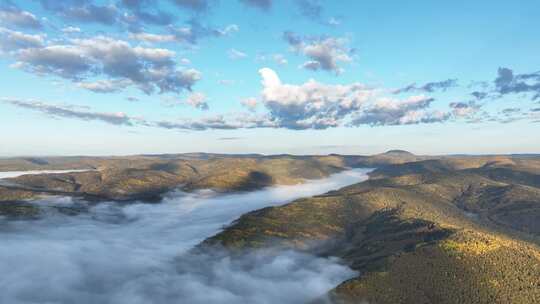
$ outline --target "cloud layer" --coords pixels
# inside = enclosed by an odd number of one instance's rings
[[[301,85],[295,85],[283,84],[276,73],[272,69],[265,68],[258,71],[261,75],[263,89],[261,94],[262,102],[269,111],[272,120],[278,123],[279,126],[292,129],[323,129],[338,126],[343,119],[349,114],[360,110],[361,106],[369,100],[373,95],[373,90],[368,88],[361,84],[357,83],[349,85],[327,85],[311,80]]]
[[[263,128],[282,128],[295,130],[316,129],[325,129],[337,127],[379,126],[436,123],[463,118],[473,121],[474,116],[479,113],[481,106],[474,102],[452,102],[446,110],[431,109],[435,98],[424,95],[416,95],[405,98],[397,98],[392,95],[388,96],[385,91],[358,83],[343,85],[326,84],[311,80],[299,85],[283,83],[275,71],[268,68],[264,68],[259,71],[262,80],[260,96],[244,99],[241,103],[249,111],[226,114],[213,114],[205,117],[180,119],[173,121],[149,121],[142,118],[135,118],[122,114],[120,120],[109,121],[112,114],[74,110],[63,106],[54,106],[40,102],[8,99],[2,100],[12,105],[41,112],[52,116],[96,120],[117,124],[148,126],[167,129],[190,130],[209,130],[214,129],[225,130]],[[207,96],[199,91],[189,94],[186,99],[180,102],[202,110],[208,110]],[[97,92],[115,90],[119,86],[130,85],[127,83],[94,82],[96,83],[82,83],[86,88]],[[262,108],[263,112],[257,112]]]
[[[103,113],[80,110],[72,106],[62,106],[46,104],[38,101],[25,101],[13,99],[0,99],[0,101],[22,108],[28,109],[44,113],[53,117],[58,117],[79,119],[89,121],[96,120],[115,125],[125,125],[130,126],[134,125],[134,119],[121,112],[115,113]]]
[[[246,80],[222,77],[223,73],[201,63],[198,57],[186,59],[201,49],[203,40],[235,35],[241,29],[234,23],[211,24],[212,16],[226,2],[217,0],[119,0],[105,1],[83,0],[36,0],[37,6],[24,7],[23,2],[0,0],[0,57],[11,60],[10,67],[40,76],[64,79],[73,84],[71,88],[82,89],[101,94],[117,94],[119,100],[144,100],[141,95],[165,94],[162,105],[187,105],[199,110],[209,110],[205,115],[182,119],[149,121],[127,117],[116,118],[111,114],[35,100],[11,100],[12,105],[41,112],[49,116],[100,121],[117,125],[146,126],[186,130],[236,129],[249,128],[324,129],[338,127],[378,126],[435,123],[461,120],[468,122],[505,122],[536,119],[521,105],[490,106],[492,102],[507,97],[503,102],[537,102],[540,98],[540,72],[521,73],[502,66],[492,81],[474,81],[467,87],[459,85],[465,81],[454,78],[410,84],[393,91],[379,85],[375,87],[354,80],[339,84],[330,79],[323,82],[311,79],[290,83],[282,82],[276,71],[266,68],[261,69],[262,87],[258,93],[249,92],[251,97],[239,101],[244,110],[218,113],[210,110],[208,100],[218,103],[227,101],[209,91],[202,92],[198,88],[204,74],[194,66],[200,64],[201,69],[207,69],[219,78],[210,80],[229,87],[223,89],[229,91],[241,89]],[[320,25],[338,25],[340,20],[329,18],[323,0],[293,0],[287,3],[279,3],[272,0],[238,0],[234,3],[261,10],[245,9],[251,14],[281,14],[277,10],[290,7],[294,17],[302,16],[319,24],[312,29],[315,34],[306,35],[298,30],[282,32],[280,49],[258,51],[233,43],[244,36],[232,37],[226,47],[218,48],[223,61],[228,57],[242,66],[254,60],[271,63],[288,77],[289,61],[281,52],[288,50],[302,58],[300,68],[310,71],[322,71],[337,75],[352,67],[359,78],[364,71],[354,66],[356,50],[350,34],[341,37],[320,32]],[[452,94],[460,89],[466,92],[460,97]],[[519,112],[502,111],[515,107],[522,108]],[[35,9],[44,15],[40,17],[29,11]],[[244,95],[237,92],[234,98]]]
[[[458,82],[457,79],[447,79],[447,80],[435,82],[429,82],[421,86],[418,86],[414,83],[409,85],[405,87],[394,91],[395,94],[415,92],[419,92],[432,93],[438,91],[445,91],[451,88],[454,88],[458,86]]]
[[[302,37],[292,32],[285,32],[283,36],[285,40],[296,53],[306,56],[309,60],[303,63],[301,67],[305,69],[316,71],[320,70],[333,72],[340,75],[344,70],[339,64],[350,63],[352,59],[353,50],[348,47],[348,40],[344,38],[324,37]]]
[[[22,10],[14,6],[2,5],[0,3],[0,24],[7,26],[15,26],[20,28],[33,29],[41,29],[43,26],[42,22],[33,14],[27,11]]]
[[[502,95],[512,94],[527,93],[532,93],[533,95],[532,99],[536,100],[540,98],[540,72],[537,72],[525,74],[515,74],[514,71],[508,68],[498,68],[498,77],[494,80],[495,88],[496,92]]]
[[[175,53],[167,49],[133,46],[125,41],[112,39],[104,36],[100,36],[84,39],[72,39],[68,43],[56,44],[45,44],[42,36],[36,35],[28,35],[0,28],[0,40],[5,42],[2,47],[4,51],[10,51],[17,61],[13,66],[38,75],[52,75],[71,80],[77,83],[81,87],[97,92],[114,92],[133,85],[148,95],[157,91],[161,93],[179,93],[185,90],[190,90],[195,83],[201,79],[201,73],[194,69],[179,69],[176,64]],[[92,81],[95,77],[104,76],[108,79]]]
[[[351,124],[356,126],[365,124],[374,126],[391,125],[403,125],[423,123],[433,123],[447,121],[451,114],[439,111],[430,111],[426,110],[435,99],[421,95],[411,97],[404,100],[397,100],[390,98],[381,98],[374,104],[358,115],[352,120]]]
[[[159,204],[134,203],[130,204],[103,203],[96,205],[57,196],[37,201],[36,205],[46,211],[40,219],[29,221],[9,221],[0,217],[2,246],[0,246],[1,303],[130,303],[168,303],[181,301],[194,304],[211,303],[231,304],[236,303],[305,303],[323,294],[341,282],[356,274],[334,259],[325,259],[290,251],[258,251],[234,258],[222,251],[215,251],[210,254],[188,254],[189,250],[206,238],[213,235],[242,214],[257,209],[286,203],[296,198],[324,193],[366,179],[365,170],[355,170],[338,174],[326,179],[311,181],[301,185],[274,187],[248,193],[221,195],[209,190],[192,193],[172,192]],[[59,214],[54,207],[86,210],[80,214]]]

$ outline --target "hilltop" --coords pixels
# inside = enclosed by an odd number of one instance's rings
[[[156,200],[163,194],[173,189],[181,189],[185,191],[210,188],[219,192],[238,191],[249,191],[273,185],[283,185],[300,183],[307,179],[318,179],[354,167],[375,167],[406,162],[418,158],[413,155],[391,154],[368,156],[343,156],[339,155],[317,156],[274,155],[266,156],[253,154],[235,155],[196,153],[182,154],[148,155],[117,157],[56,157],[0,159],[0,171],[55,170],[89,170],[84,172],[26,175],[15,178],[5,179],[0,185],[0,202],[32,199],[46,194],[82,197],[88,200],[114,200],[118,201],[141,200]]]
[[[277,247],[294,248],[322,256],[337,256],[353,269],[359,271],[359,276],[337,286],[329,295],[335,303],[468,303],[540,303],[540,251],[537,245],[540,239],[540,158],[496,157],[453,157],[387,165],[372,172],[370,180],[315,197],[298,200],[284,206],[267,208],[246,214],[222,232],[201,244],[199,249],[220,245],[236,252],[251,248]]]

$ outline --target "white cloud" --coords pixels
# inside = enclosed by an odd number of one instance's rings
[[[363,125],[381,126],[384,125],[397,125],[440,122],[444,121],[450,118],[450,114],[444,112],[427,110],[435,99],[422,95],[418,95],[409,97],[405,99],[401,99],[386,97],[377,98],[375,102],[366,107],[360,112],[355,114],[350,124],[354,126]]]
[[[247,54],[241,51],[234,49],[230,49],[228,52],[229,59],[230,58],[234,60],[247,58],[248,56]]]
[[[218,30],[221,34],[226,36],[239,31],[239,26],[235,24],[231,24],[222,29],[223,30]]]
[[[73,118],[89,121],[96,120],[111,124],[132,126],[136,123],[140,123],[142,120],[131,117],[122,112],[113,113],[97,112],[84,111],[76,109],[72,106],[51,105],[43,103],[39,101],[30,100],[4,99],[0,99],[0,101],[22,108],[24,108],[40,112],[50,116],[56,117]]]
[[[147,42],[151,43],[155,43],[172,42],[176,40],[176,38],[174,35],[170,34],[165,35],[161,34],[156,34],[141,32],[137,33],[132,33],[129,35],[131,39]]]
[[[348,85],[328,85],[320,83],[314,80],[310,80],[302,85],[295,85],[283,84],[276,73],[272,70],[268,68],[264,68],[259,71],[262,78],[262,83],[263,89],[261,95],[261,100],[270,112],[273,118],[283,126],[289,128],[297,129],[334,127],[340,124],[340,122],[352,112],[359,111],[364,104],[374,95],[375,91],[359,83],[355,83]]]
[[[98,93],[111,93],[120,91],[132,84],[130,80],[100,80],[93,82],[81,82],[76,85],[81,88],[82,88]]]
[[[315,71],[319,70],[332,71],[339,75],[345,70],[339,66],[342,63],[349,63],[353,61],[352,56],[353,50],[348,47],[348,40],[344,38],[324,37],[300,37],[291,32],[285,32],[284,37],[294,51],[309,58],[310,59],[301,65],[302,68]]]
[[[185,90],[190,90],[193,85],[201,79],[201,73],[194,69],[187,69],[179,70],[175,61],[176,52],[162,48],[149,48],[138,46],[132,47],[128,42],[101,36],[84,39],[74,39],[65,44],[54,44],[21,49],[13,55],[18,59],[16,66],[31,72],[43,75],[50,74],[73,80],[78,83],[91,77],[100,76],[105,76],[112,82],[134,85],[146,94],[153,94],[157,89],[161,93],[179,93]],[[96,88],[104,86],[105,82],[91,85],[85,84],[80,87]],[[39,37],[27,37],[37,41],[33,43],[39,43]]]
[[[67,33],[80,33],[81,31],[82,30],[78,27],[69,26],[64,28],[63,27],[62,32]]]
[[[455,117],[470,117],[477,113],[480,109],[480,105],[479,105],[474,102],[462,103],[464,102],[454,102],[449,104],[450,108],[452,108],[452,112]]]
[[[45,36],[40,34],[27,34],[22,32],[16,31],[11,30],[6,28],[0,27],[0,52],[7,52],[18,51],[23,49],[32,48],[37,48],[43,46],[45,42]]]
[[[333,17],[328,20],[328,25],[335,26],[339,26],[341,23],[342,22],[334,17]]]
[[[42,24],[38,18],[33,14],[27,11],[24,11],[14,7],[5,7],[0,9],[0,23],[11,26],[16,26],[22,28],[38,29],[42,27]]]
[[[238,31],[239,27],[234,24],[229,25],[222,29],[209,27],[202,24],[196,19],[191,19],[185,26],[177,27],[170,27],[169,30],[174,37],[174,41],[181,43],[189,44],[193,45],[197,43],[199,39],[207,37],[221,37],[228,36]]]

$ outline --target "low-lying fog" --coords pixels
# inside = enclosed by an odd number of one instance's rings
[[[0,179],[7,178],[13,178],[18,177],[24,175],[47,174],[56,173],[69,173],[80,172],[93,171],[91,170],[86,169],[83,169],[79,170],[41,170],[19,171],[0,171]]]
[[[47,214],[38,220],[12,221],[0,218],[0,303],[193,303],[303,303],[323,294],[340,282],[354,275],[352,271],[331,259],[323,259],[291,251],[274,254],[256,251],[240,260],[232,259],[223,254],[194,256],[185,253],[191,248],[246,212],[268,206],[283,204],[297,198],[319,194],[367,179],[365,170],[350,170],[327,178],[299,185],[274,187],[248,193],[220,195],[208,190],[189,194],[180,192],[171,193],[159,204],[136,203],[127,205],[112,203],[101,203],[76,216],[64,215],[45,207]],[[48,198],[35,203],[43,206],[59,205],[68,206],[77,203],[68,198]]]

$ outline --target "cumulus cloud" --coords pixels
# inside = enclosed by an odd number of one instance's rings
[[[418,86],[414,83],[403,88],[394,91],[395,94],[414,92],[421,92],[432,93],[436,91],[445,91],[451,88],[457,87],[458,83],[457,79],[447,79],[447,80],[435,82],[430,82],[425,84],[421,86]]]
[[[81,31],[82,30],[78,27],[69,26],[64,28],[63,27],[62,32],[67,33],[80,33]]]
[[[472,96],[478,100],[482,100],[488,97],[488,93],[479,91],[473,91],[471,94]]]
[[[25,49],[34,48],[38,48],[44,45],[44,36],[39,34],[28,34],[16,31],[10,30],[9,29],[0,27],[0,53],[6,53],[13,52]]]
[[[160,128],[182,130],[189,130],[198,131],[211,130],[215,129],[220,130],[251,129],[258,128],[278,128],[279,126],[266,115],[255,115],[251,113],[238,113],[226,117],[223,115],[217,115],[195,119],[184,119],[173,121],[161,121],[153,122],[153,125]]]
[[[529,93],[533,93],[533,100],[540,99],[540,72],[537,72],[525,74],[515,74],[514,71],[508,68],[498,68],[498,76],[494,82],[496,92],[503,96],[508,94]]]
[[[497,70],[497,77],[491,82],[476,82],[470,87],[478,87],[480,88],[470,93],[477,100],[483,100],[488,99],[492,100],[499,99],[508,95],[515,94],[521,94],[522,98],[527,96],[534,100],[540,100],[540,71],[529,73],[516,74],[512,69],[502,67]]]
[[[19,51],[16,56],[17,61],[14,66],[40,75],[47,74],[53,74],[65,78],[76,79],[81,78],[83,74],[89,72],[92,66],[91,59],[84,56],[80,49],[74,46],[62,45],[54,45],[38,48],[27,48]]]
[[[116,7],[112,5],[100,6],[92,4],[90,4],[80,7],[70,7],[63,11],[64,16],[70,19],[80,22],[97,23],[101,23],[109,25],[114,24],[117,20],[118,15],[118,11]]]
[[[77,83],[78,87],[86,89],[92,91],[96,93],[109,93],[118,92],[124,89],[132,84],[132,82],[128,80],[99,80],[92,82],[83,82]]]
[[[28,109],[40,112],[48,115],[54,117],[72,118],[90,121],[96,120],[115,125],[121,125],[132,126],[134,118],[130,117],[124,113],[120,112],[116,113],[110,113],[82,111],[70,106],[51,105],[36,101],[28,101],[13,99],[5,99],[0,99],[0,101],[22,108]]]
[[[126,18],[128,22],[135,23],[140,22],[158,25],[167,25],[172,23],[175,19],[173,15],[167,12],[158,9],[159,3],[154,0],[121,0],[121,4],[132,12],[133,16]]]
[[[372,126],[395,125],[442,122],[448,119],[450,114],[438,111],[428,111],[427,109],[435,99],[421,95],[410,97],[404,100],[400,100],[387,97],[378,99],[374,104],[369,106],[362,112],[356,115],[350,123],[355,126],[367,124]]]
[[[467,102],[454,102],[449,104],[449,105],[452,110],[453,115],[456,117],[469,117],[469,118],[475,114],[480,110],[481,106],[475,102],[474,101],[471,101]]]
[[[261,96],[261,100],[270,113],[272,117],[280,126],[293,129],[306,129],[310,128],[321,129],[338,126],[347,115],[360,110],[361,106],[367,102],[374,94],[374,90],[358,83],[347,85],[327,85],[311,80],[301,85],[295,85],[283,84],[276,73],[267,67],[259,71],[262,78],[262,82],[263,88]]]
[[[120,88],[125,87],[129,84],[135,86],[147,94],[152,94],[158,89],[160,93],[174,92],[179,93],[185,90],[191,90],[192,86],[201,78],[201,73],[194,69],[178,70],[174,59],[175,53],[167,49],[155,48],[133,47],[127,42],[102,36],[85,39],[72,39],[70,44],[54,45],[21,49],[15,56],[17,60],[16,67],[41,75],[50,74],[78,82],[96,75],[106,75],[111,80],[91,85],[81,83],[80,87],[95,88],[113,87]]]
[[[27,11],[25,11],[13,6],[0,6],[0,23],[5,25],[14,26],[22,28],[39,29],[43,26],[40,20],[33,14]]]
[[[141,32],[137,32],[139,33],[130,33],[129,37],[132,39],[151,43],[157,43],[172,42],[176,40],[176,36],[175,36],[171,34],[156,34]]]
[[[260,69],[262,89],[259,96],[245,99],[240,103],[250,111],[184,119],[149,121],[125,116],[121,117],[131,124],[175,130],[228,130],[262,128],[281,128],[297,130],[314,129],[324,129],[338,127],[354,127],[363,125],[376,126],[420,124],[445,122],[451,119],[461,119],[474,120],[481,106],[472,101],[450,103],[448,111],[435,110],[431,107],[434,101],[432,97],[419,95],[402,98],[387,97],[385,90],[372,88],[360,83],[341,85],[326,84],[311,80],[299,85],[283,83],[276,72],[268,68]],[[32,106],[25,103],[10,102],[15,105],[51,114],[58,112],[57,116],[88,119],[92,117],[101,117],[100,113],[94,113],[87,111],[76,111],[68,107],[48,106],[42,103]],[[79,85],[95,92],[113,92],[130,85],[132,80],[122,81],[101,81],[81,82]],[[186,104],[205,111],[208,107],[206,95],[197,92],[191,94],[185,99],[169,99],[171,105]],[[259,104],[265,110],[260,113],[254,111]]]
[[[337,74],[340,74],[345,70],[338,65],[341,63],[348,63],[352,61],[352,56],[353,50],[348,47],[348,40],[344,38],[324,37],[301,37],[292,32],[284,32],[284,40],[291,46],[292,50],[309,58],[309,60],[303,63],[301,67],[307,69],[315,71],[322,70],[327,71],[331,71]]]
[[[98,23],[106,25],[116,24],[120,16],[120,12],[114,4],[102,5],[94,4],[93,1],[87,0],[64,0],[60,1],[54,0],[40,0],[42,7],[57,14],[61,17],[69,20],[84,23]]]
[[[116,6],[112,4],[104,5],[95,4],[90,0],[65,0],[61,1],[51,0],[40,0],[41,4],[43,8],[59,15],[59,16],[68,20],[84,23],[98,23],[106,25],[116,24],[120,16],[120,13]]]

